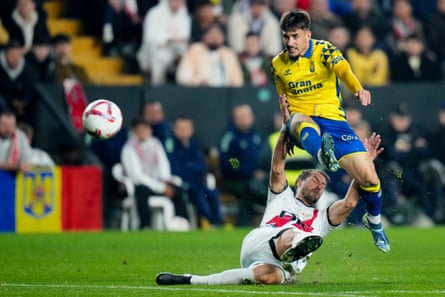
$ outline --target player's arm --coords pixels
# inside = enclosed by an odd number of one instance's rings
[[[329,220],[331,224],[335,226],[340,224],[347,218],[358,202],[360,198],[359,191],[359,185],[354,179],[350,185],[348,190],[344,198],[335,202],[329,207],[328,214]],[[373,161],[384,149],[380,147],[381,141],[381,136],[373,132],[370,137],[365,140],[365,145],[370,156]]]
[[[283,118],[283,127],[278,138],[272,154],[271,168],[269,184],[271,192],[279,193],[283,191],[287,185],[287,181],[285,173],[285,166],[287,153],[291,150],[292,145],[288,138],[286,129],[284,125],[289,119],[289,112],[287,107],[286,96],[282,95],[280,98],[280,108],[282,112]]]
[[[274,81],[277,92],[278,95],[280,96],[284,94],[286,94],[286,89],[284,84],[278,75],[277,74],[274,66],[272,63],[271,70],[271,71]]]
[[[368,106],[371,102],[371,95],[368,90],[364,89],[362,85],[356,76],[353,72],[349,63],[344,58],[333,65],[333,70],[339,79],[343,81],[351,92],[356,96],[363,106]]]

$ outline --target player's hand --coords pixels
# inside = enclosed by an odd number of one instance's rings
[[[374,132],[368,138],[364,140],[364,143],[369,155],[373,161],[377,158],[378,154],[379,155],[383,152],[384,148],[380,146],[382,140],[380,135]]]
[[[368,90],[364,89],[361,90],[354,94],[360,102],[361,102],[362,106],[366,106],[370,104],[371,104],[371,94]]]
[[[167,197],[171,198],[176,194],[176,190],[175,189],[171,184],[167,183],[166,184],[165,189],[163,194]]]
[[[284,148],[283,155],[285,158],[288,154],[290,156],[294,155],[294,151],[295,145],[291,139],[290,139],[288,135],[287,134],[284,143]]]

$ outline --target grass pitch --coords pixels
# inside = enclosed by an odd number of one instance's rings
[[[239,266],[239,251],[242,239],[249,230],[241,229],[230,231],[196,231],[185,233],[157,232],[146,231],[126,233],[114,232],[23,235],[9,234],[0,234],[0,296],[190,296],[194,297],[233,296],[366,296],[445,296],[445,227],[428,229],[402,228],[389,228],[387,233],[391,241],[391,253],[381,254],[373,245],[369,231],[363,229],[347,228],[334,231],[326,238],[322,247],[314,254],[305,270],[298,278],[297,284],[279,286],[157,286],[154,279],[157,273],[163,271],[182,273],[208,274]]]

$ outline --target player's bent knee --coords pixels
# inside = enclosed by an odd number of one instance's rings
[[[260,284],[266,284],[270,285],[275,284],[282,284],[284,276],[282,271],[278,269],[274,269],[276,270],[266,273],[262,274],[256,281]]]
[[[358,183],[359,183],[360,187],[364,188],[371,187],[376,187],[380,185],[380,181],[377,175],[378,174],[372,173],[364,173],[366,174],[362,174],[362,176],[355,178]]]
[[[282,270],[275,266],[270,264],[262,264],[253,268],[255,280],[257,284],[279,284],[283,283],[284,279],[284,274]]]

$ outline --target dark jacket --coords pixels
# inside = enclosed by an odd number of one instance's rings
[[[442,79],[442,72],[440,64],[434,58],[430,57],[426,52],[421,55],[421,62],[419,71],[415,72],[411,67],[408,62],[408,56],[404,53],[400,53],[395,59],[391,68],[392,70],[391,79],[394,81],[438,81]]]
[[[235,127],[234,124],[230,124],[220,143],[220,166],[222,173],[225,178],[231,178],[235,179],[239,178],[244,179],[250,179],[258,167],[259,158],[263,148],[263,141],[261,136],[257,129],[253,127],[246,133],[242,132]]]
[[[192,185],[195,184],[205,184],[205,176],[207,172],[207,166],[204,155],[198,143],[192,138],[187,146],[183,145],[176,137],[172,136],[167,138],[165,142],[165,147],[170,163],[172,174],[180,176],[184,182]]]

